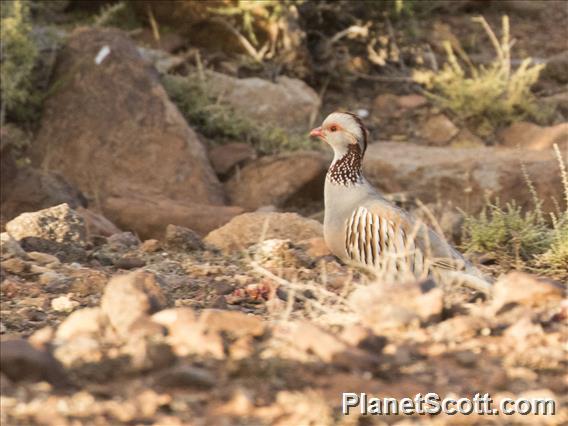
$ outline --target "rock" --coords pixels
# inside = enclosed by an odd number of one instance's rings
[[[379,95],[374,99],[373,104],[373,110],[375,114],[382,118],[396,117],[400,115],[399,109],[399,99],[396,95],[387,93]]]
[[[272,239],[267,239],[255,245],[250,248],[254,259],[258,263],[268,269],[281,271],[281,268],[292,268],[296,269],[309,267],[312,263],[312,259],[302,250],[297,246],[293,244],[288,240]]]
[[[561,150],[568,150],[568,123],[562,123],[554,126],[542,127],[532,123],[526,122],[517,122],[499,132],[497,136],[503,146],[514,148],[519,147],[524,149],[540,151],[541,150],[550,150],[554,144],[558,144]]]
[[[179,365],[160,371],[154,378],[154,383],[159,386],[167,387],[184,388],[188,387],[193,388],[205,389],[212,388],[216,383],[215,377],[207,370],[201,368],[188,365]]]
[[[226,183],[225,187],[232,203],[251,210],[268,205],[280,206],[301,204],[301,199],[316,200],[323,200],[323,189],[328,162],[324,156],[315,152],[296,152],[263,157],[247,164]]]
[[[138,237],[131,232],[122,232],[111,235],[107,240],[107,243],[112,250],[119,251],[125,251],[137,248],[141,243]]]
[[[254,213],[247,213],[237,216],[224,226],[209,233],[204,240],[205,243],[226,252],[240,251],[262,240],[271,239],[278,239],[296,241],[322,236],[322,225],[317,221],[305,218],[295,213],[272,213],[256,212]]]
[[[256,155],[254,148],[249,144],[245,143],[228,143],[230,144],[219,145],[210,149],[208,153],[209,159],[215,172],[220,176],[224,176],[228,174],[237,166],[248,160],[254,159]]]
[[[564,296],[564,290],[561,285],[545,278],[541,278],[530,274],[519,272],[510,272],[495,283],[493,287],[493,294],[492,307],[496,313],[507,304],[517,304],[529,306],[538,306],[551,301],[559,303]]]
[[[25,212],[32,212],[45,209],[65,203],[74,209],[86,206],[87,201],[82,193],[59,174],[49,171],[39,170],[27,166],[17,170],[17,175],[13,180],[3,181],[2,199],[2,224]]]
[[[173,250],[188,251],[192,251],[203,250],[204,247],[200,237],[193,230],[180,226],[172,225],[168,225],[166,229],[165,239],[165,243],[168,248]]]
[[[320,237],[315,237],[299,242],[297,245],[305,250],[307,255],[313,258],[320,258],[326,256],[332,256],[332,254],[324,239]]]
[[[376,334],[380,334],[386,329],[394,329],[404,327],[416,321],[426,321],[439,318],[443,309],[443,291],[439,288],[429,288],[426,283],[412,282],[404,284],[387,284],[381,283],[357,288],[350,297],[349,302],[361,319],[362,324],[372,329]],[[404,293],[404,297],[399,296]]]
[[[121,269],[128,270],[140,268],[146,265],[146,261],[139,257],[132,255],[128,255],[119,258],[114,261],[115,268]]]
[[[62,387],[68,384],[68,380],[60,364],[47,351],[38,349],[25,340],[12,338],[10,339],[3,339],[0,344],[0,368],[2,373],[11,380],[15,382],[22,381],[47,381],[57,387]]]
[[[203,235],[225,224],[237,215],[242,213],[243,209],[239,207],[219,206],[183,202],[161,197],[146,198],[138,196],[131,197],[110,197],[105,204],[105,214],[118,225],[122,228],[133,230],[143,239],[150,238],[161,239],[168,224],[172,224],[192,229]]]
[[[108,319],[101,309],[102,308],[97,307],[95,308],[86,308],[78,310],[72,313],[61,323],[57,329],[55,336],[58,341],[71,340],[80,336],[91,336],[99,339],[104,335],[104,331],[108,324]]]
[[[109,220],[101,214],[89,209],[81,207],[77,207],[76,211],[84,220],[87,232],[87,237],[91,240],[93,237],[100,236],[108,237],[121,232],[119,228]]]
[[[199,323],[203,324],[205,328],[214,332],[221,332],[226,333],[235,338],[242,337],[248,335],[255,337],[261,336],[265,331],[264,323],[260,317],[246,314],[241,312],[213,309],[204,309],[199,318]]]
[[[483,147],[485,144],[483,140],[479,137],[474,134],[466,128],[462,128],[452,141],[451,145],[454,147],[469,148]]]
[[[425,139],[429,143],[438,146],[444,146],[449,144],[452,139],[459,133],[459,129],[451,122],[449,118],[442,114],[440,114],[428,118],[422,125],[419,132],[421,137]]]
[[[143,242],[139,250],[145,253],[154,253],[162,249],[162,245],[161,245],[160,241],[159,241],[155,239],[148,239]]]
[[[2,260],[7,259],[14,257],[19,257],[25,259],[27,258],[27,254],[18,243],[10,234],[6,232],[2,232],[0,235],[0,255]]]
[[[80,216],[66,204],[61,205],[30,213],[24,213],[12,220],[6,224],[6,231],[17,240],[20,241],[30,237],[37,238],[64,244],[74,244],[81,245],[86,242],[86,231],[84,223]]]
[[[397,100],[398,106],[404,109],[410,110],[419,108],[426,105],[429,101],[423,96],[415,94],[410,94],[412,95],[399,96]]]
[[[454,342],[467,341],[478,335],[481,331],[489,326],[489,321],[485,318],[474,316],[461,315],[449,319],[437,324],[432,327],[432,336],[435,341]]]
[[[3,260],[0,264],[1,268],[7,272],[17,275],[23,274],[29,271],[29,264],[20,258],[9,258],[11,259]]]
[[[70,312],[80,305],[79,302],[70,299],[69,295],[64,295],[66,296],[61,296],[56,298],[51,301],[51,305],[52,309],[58,312]]]
[[[153,273],[142,271],[138,271],[122,275],[116,275],[108,282],[101,300],[101,309],[107,315],[112,326],[124,337],[128,337],[131,326],[140,318],[153,313],[165,307],[167,302],[166,298],[162,291],[157,277]]]
[[[144,195],[158,195],[200,203],[218,205],[224,203],[222,189],[208,161],[205,149],[161,86],[157,72],[142,59],[134,43],[122,32],[116,29],[80,28],[72,33],[59,56],[53,79],[58,85],[45,102],[41,124],[32,148],[32,160],[44,169],[57,171],[103,205],[109,196]],[[102,54],[104,46],[109,50],[106,56]]]
[[[218,359],[223,359],[225,355],[224,343],[222,337],[211,329],[208,333],[204,321],[197,321],[195,313],[189,308],[176,308],[163,310],[153,315],[152,320],[168,328],[167,341],[172,347],[176,355],[180,357],[186,356],[190,354],[197,354],[208,355]]]
[[[59,259],[55,256],[46,253],[36,252],[29,252],[27,254],[30,259],[31,260],[41,265],[45,265],[53,267],[61,263]]]
[[[333,363],[345,368],[368,369],[377,364],[377,357],[350,345],[343,341],[335,335],[323,329],[308,321],[295,321],[275,326],[274,334],[277,339],[284,341],[287,345],[300,350],[308,354],[314,354],[321,360],[326,363]]]
[[[282,76],[277,77],[274,82],[255,77],[239,79],[212,71],[206,71],[206,78],[208,87],[213,95],[222,96],[223,100],[249,119],[256,121],[260,125],[270,125],[284,129],[288,132],[303,134],[308,131],[311,119],[318,114],[321,102],[317,93],[309,86],[301,80]]]
[[[546,66],[540,75],[540,79],[546,79],[555,81],[559,83],[564,84],[568,83],[568,50],[566,50],[550,58],[546,62]]]
[[[369,145],[363,165],[365,175],[370,182],[385,193],[405,193],[409,199],[417,198],[426,203],[437,203],[441,201],[458,206],[469,213],[478,213],[486,203],[486,197],[499,198],[502,204],[514,200],[523,208],[533,208],[534,203],[527,186],[520,163],[524,164],[539,197],[543,202],[543,208],[545,212],[557,211],[550,197],[556,197],[563,192],[559,175],[558,162],[553,153],[548,151],[539,152],[491,147],[467,148],[457,148],[429,147],[408,143],[382,142]]]

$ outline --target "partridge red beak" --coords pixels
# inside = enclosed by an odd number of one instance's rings
[[[310,137],[317,137],[323,139],[323,134],[322,129],[321,127],[317,127],[310,131]]]

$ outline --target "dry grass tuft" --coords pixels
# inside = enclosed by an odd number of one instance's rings
[[[413,77],[415,81],[425,86],[431,99],[442,108],[449,110],[459,118],[469,122],[476,127],[480,135],[489,135],[499,126],[530,116],[538,117],[535,99],[530,89],[538,79],[545,64],[533,64],[532,58],[526,58],[514,71],[511,62],[511,43],[509,31],[509,20],[507,16],[502,17],[502,36],[500,41],[483,17],[472,18],[481,24],[489,37],[497,55],[489,66],[474,65],[464,52],[461,64],[450,43],[446,41],[447,62],[440,71],[423,70],[415,72]]]

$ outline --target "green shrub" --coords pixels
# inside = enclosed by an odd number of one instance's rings
[[[20,0],[2,2],[1,15],[1,54],[1,122],[4,123],[6,114],[11,114],[17,117],[25,116],[30,103],[38,103],[32,93],[32,73],[38,52],[36,47],[30,36],[31,30],[31,25],[29,21],[29,8],[27,2]]]
[[[464,226],[463,247],[467,252],[492,254],[499,265],[505,269],[512,267],[542,273],[561,280],[568,280],[568,176],[564,162],[557,145],[555,151],[560,167],[560,175],[563,183],[566,208],[551,215],[551,226],[542,215],[540,204],[531,181],[527,178],[527,184],[535,199],[535,210],[524,212],[513,201],[502,208],[498,202],[494,204],[488,203],[485,209],[477,216],[466,215]]]
[[[309,147],[311,143],[306,137],[289,134],[279,127],[262,126],[242,115],[231,106],[221,101],[212,95],[208,89],[206,81],[200,79],[196,73],[185,77],[164,75],[162,82],[169,96],[178,107],[188,122],[199,130],[205,136],[217,143],[224,143],[237,141],[249,143],[262,153],[272,153],[284,151],[290,151]]]
[[[415,71],[413,79],[426,87],[428,96],[441,108],[449,110],[459,118],[474,125],[481,135],[488,135],[498,127],[528,116],[536,117],[538,114],[534,97],[529,89],[537,81],[544,64],[532,65],[532,58],[525,59],[516,70],[512,69],[510,52],[509,23],[508,16],[502,18],[502,38],[500,42],[483,17],[473,18],[482,25],[490,38],[497,56],[489,66],[475,65],[464,55],[465,67],[460,63],[449,42],[444,43],[448,59],[440,71]]]

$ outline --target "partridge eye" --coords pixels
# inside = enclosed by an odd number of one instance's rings
[[[336,132],[337,130],[337,126],[333,125],[330,127],[330,131],[332,132]]]

